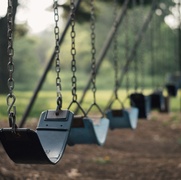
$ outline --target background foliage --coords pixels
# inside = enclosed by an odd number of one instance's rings
[[[167,73],[172,73],[178,70],[178,36],[177,29],[172,29],[165,23],[164,19],[166,15],[170,14],[170,7],[174,5],[173,1],[161,1],[152,21],[143,39],[141,46],[137,52],[138,78],[139,85],[143,85],[147,87],[152,87],[152,78],[156,79],[156,83],[160,86],[164,86],[164,78]],[[15,57],[15,75],[14,75],[16,90],[33,90],[35,87],[47,63],[50,58],[54,48],[54,40],[53,27],[45,30],[45,31],[38,34],[31,34],[29,33],[26,25],[17,24],[15,28],[15,37],[14,41]],[[89,1],[83,1],[76,17],[76,44],[77,56],[76,54],[77,64],[78,88],[80,89],[84,88],[90,74],[91,47],[90,46],[90,26],[89,21],[90,17],[89,10]],[[142,26],[143,22],[147,15],[150,8],[151,1],[146,1],[142,4],[143,1],[130,1],[130,7],[127,13],[127,18],[125,18],[118,31],[119,59],[120,59],[119,64],[120,71],[126,60],[125,55],[129,53],[137,34]],[[96,1],[96,44],[97,52],[96,56],[98,56],[108,32],[113,24],[113,1],[108,0],[104,1],[98,0],[100,1]],[[113,48],[111,47],[107,53],[101,68],[98,73],[97,79],[98,87],[102,89],[112,89],[114,78],[114,70],[112,65],[113,57]],[[61,48],[60,56],[62,69],[61,73],[63,89],[67,90],[71,88],[70,77],[71,79],[70,63],[71,59],[70,52],[71,41],[70,40],[70,30],[66,36]],[[55,76],[54,67],[52,67],[44,85],[44,90],[54,90],[55,86]],[[135,81],[135,74],[134,63],[131,64],[129,71],[129,76],[130,86],[134,87]],[[66,21],[67,15],[68,17],[69,8],[67,4],[60,6],[65,9],[62,17]],[[128,46],[126,50],[126,36],[128,36]],[[117,1],[121,4],[124,1]],[[60,25],[62,30],[64,25]],[[144,81],[140,78],[144,76]],[[122,85],[125,86],[125,81]],[[153,46],[151,49],[151,42]]]
[[[168,0],[166,1],[160,1],[159,7],[156,11],[149,27],[144,35],[140,48],[137,50],[135,60],[129,68],[129,72],[128,79],[130,88],[134,88],[136,75],[137,74],[138,87],[144,87],[147,92],[155,88],[164,86],[165,81],[165,77],[168,73],[172,73],[178,70],[178,29],[171,29],[165,22],[165,17],[171,13],[170,8],[174,5],[173,1]],[[30,98],[51,56],[54,49],[54,27],[51,27],[38,34],[30,34],[26,24],[16,24],[15,28],[14,45],[15,53],[14,57],[15,63],[15,71],[14,75],[15,83],[15,87],[17,98],[17,106],[20,107],[20,116],[25,109],[27,102]],[[88,5],[88,1],[83,1],[80,9],[76,17],[76,40],[77,80],[78,90],[82,90],[85,86],[91,73],[90,69],[91,53],[90,30],[90,17]],[[126,17],[118,30],[118,42],[119,74],[126,61],[126,54],[129,54],[136,37],[150,9],[150,0],[143,4],[139,1],[137,5],[130,4]],[[96,56],[98,56],[109,31],[113,23],[113,1],[108,0],[106,1],[100,0],[95,2],[96,16]],[[113,47],[111,46],[97,75],[97,80],[98,98],[103,108],[105,105],[105,101],[112,92],[114,85],[113,51]],[[60,48],[61,72],[62,86],[65,99],[65,108],[71,97],[71,77],[72,75],[70,66],[71,62],[70,47],[71,49],[70,28]],[[56,96],[55,76],[56,76],[54,65],[48,74],[41,93],[38,98],[39,100],[33,109],[33,116],[38,116],[39,112],[48,107],[53,109]],[[66,20],[69,12],[69,8],[66,4],[63,6],[64,10],[62,17],[66,23]],[[6,102],[1,101],[1,115],[6,114]],[[126,83],[125,78],[120,91],[122,98],[126,93],[125,87]],[[176,98],[172,100],[172,108],[178,110],[178,101]],[[60,24],[60,29],[64,29],[64,24]],[[135,71],[135,62],[137,62],[137,73]],[[86,103],[91,101],[91,96],[89,96]],[[0,99],[5,99],[4,94]],[[85,108],[90,104],[84,104]]]

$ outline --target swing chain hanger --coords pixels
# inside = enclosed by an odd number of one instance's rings
[[[59,53],[60,55],[59,39],[59,28],[58,24],[59,20],[58,5],[58,1],[56,0],[54,0],[54,17],[55,25],[54,29],[55,41],[55,62],[56,60],[55,65],[55,70],[57,74],[56,80],[57,96],[57,110],[56,108],[57,114],[60,109],[61,111],[62,105],[62,96],[61,92],[62,88],[61,85],[60,70],[61,72],[60,62]]]
[[[72,54],[71,68],[73,75],[71,79],[72,83],[72,90],[73,102],[77,102],[77,96],[76,92],[77,88],[77,79],[75,74],[76,72],[76,62],[75,57],[76,53],[75,44],[75,39],[76,35],[75,28],[75,7],[74,0],[71,0],[70,4],[71,14],[71,33],[70,31],[71,41],[72,41],[71,44],[71,56]]]
[[[8,94],[6,99],[8,108],[7,113],[8,111],[9,119],[13,120],[12,121],[12,123],[10,123],[11,128],[12,127],[15,126],[16,107],[14,106],[16,99],[15,95],[13,95],[14,85],[13,72],[14,74],[14,65],[13,58],[14,54],[13,43],[13,9],[12,0],[8,0],[7,20],[7,31],[8,45],[7,49],[8,57],[9,62],[8,60],[7,68],[9,73],[9,77],[7,82],[9,91],[9,94]]]

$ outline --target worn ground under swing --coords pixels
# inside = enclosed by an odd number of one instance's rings
[[[0,180],[6,179],[31,180],[45,179],[52,180],[56,179],[67,180],[71,179],[86,180],[117,180],[115,179],[124,180],[181,180],[181,114],[177,113],[161,114],[157,112],[152,112],[151,119],[147,121],[143,120],[139,120],[137,129],[133,131],[128,129],[109,131],[106,143],[102,148],[94,145],[78,145],[71,147],[67,146],[65,153],[61,161],[56,166],[48,165],[19,165],[15,164],[9,159],[1,145],[0,146]],[[1,127],[5,127],[8,122],[2,121],[0,123]],[[35,127],[28,124],[28,127]]]

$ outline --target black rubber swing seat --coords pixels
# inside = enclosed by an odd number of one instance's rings
[[[73,120],[72,126],[68,140],[68,145],[72,146],[76,144],[96,144],[100,146],[102,146],[105,142],[107,135],[109,127],[109,120],[106,118],[100,118],[94,122],[93,121],[93,120],[88,117],[80,116],[75,116]]]
[[[167,91],[169,95],[169,96],[176,97],[177,96],[178,86],[175,84],[167,84],[166,85],[165,84]]]
[[[161,110],[165,109],[164,98],[162,91],[154,91],[151,95],[150,93],[150,97],[151,109],[156,109]]]
[[[73,117],[73,113],[67,110],[61,110],[57,116],[55,111],[49,110],[42,112],[36,131],[26,128],[16,128],[14,132],[12,128],[4,128],[0,130],[0,140],[5,150],[8,155],[15,163],[30,164],[56,164],[60,160],[63,155],[67,142]]]
[[[127,128],[136,129],[137,125],[138,117],[138,108],[132,107],[128,109],[113,109],[107,110],[106,115],[107,117],[110,121],[110,129],[113,130],[117,128]]]
[[[150,96],[146,96],[141,93],[134,93],[130,95],[130,100],[131,106],[137,107],[139,111],[138,116],[140,118],[148,118],[148,116],[150,112],[151,105],[150,100]]]

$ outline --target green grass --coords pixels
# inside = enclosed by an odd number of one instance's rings
[[[55,109],[56,107],[56,93],[52,91],[41,91],[38,96],[32,109],[29,117],[34,118],[39,118],[41,112],[48,109]],[[30,100],[33,93],[31,92],[23,92],[19,91],[14,93],[16,96],[16,104],[15,102],[17,113],[17,121],[21,118]],[[112,94],[112,90],[97,90],[96,97],[97,103],[103,110],[108,104],[108,102]],[[6,96],[4,95],[0,95],[0,115],[1,119],[7,119],[7,111]],[[71,91],[64,91],[62,92],[63,98],[63,108],[66,109],[69,105],[72,99]],[[85,111],[88,109],[93,101],[93,96],[91,91],[88,91],[88,92],[85,97],[84,101],[82,105]],[[180,109],[180,99],[179,94],[177,97],[171,98],[171,111],[178,112]],[[125,90],[120,90],[118,94],[119,97],[122,102],[126,99],[126,95],[127,95]],[[83,91],[78,91],[77,93],[78,97],[78,101],[81,96],[82,92]],[[129,106],[129,100],[125,101],[124,106],[127,107]],[[148,89],[143,91],[146,94],[148,94],[152,91]],[[96,112],[98,110],[93,108],[92,111]],[[77,108],[74,105],[73,108]],[[132,92],[131,90],[130,93]],[[73,110],[75,109],[70,109]]]

